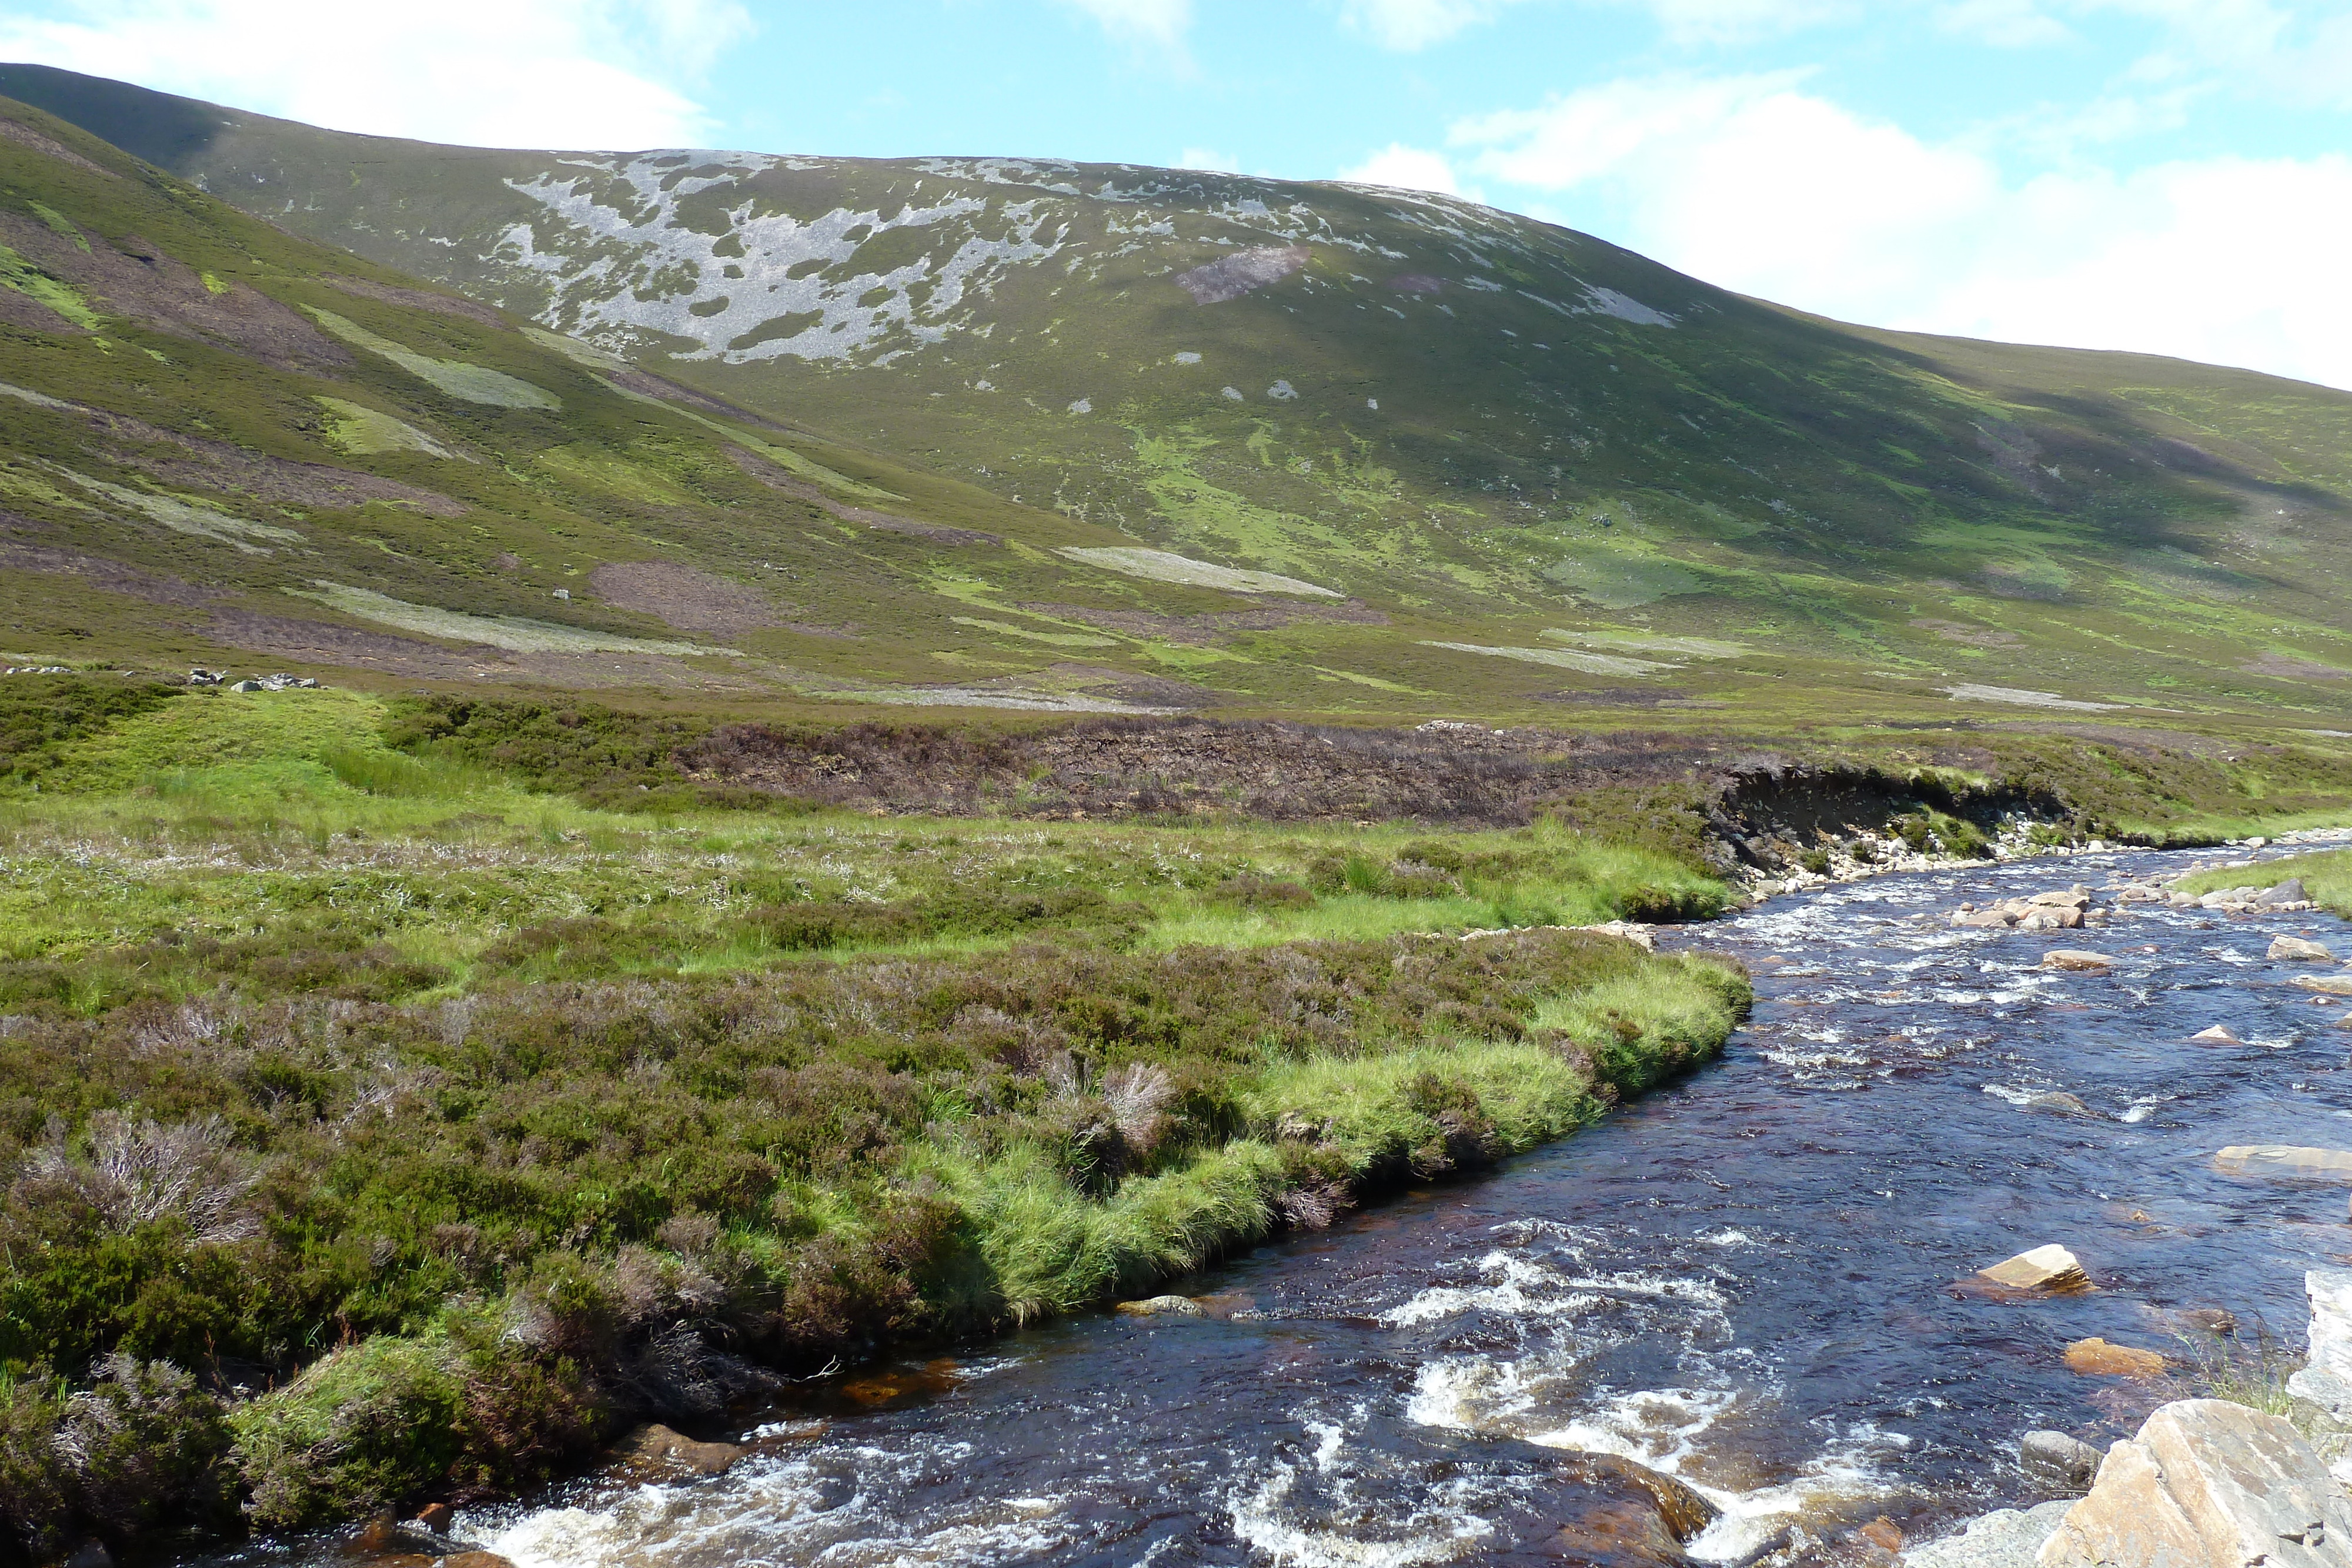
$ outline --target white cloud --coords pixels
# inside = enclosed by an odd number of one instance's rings
[[[341,130],[477,145],[623,149],[708,142],[715,130],[710,117],[681,86],[751,26],[738,0],[406,0],[396,5],[321,5],[313,0],[67,0],[42,16],[0,15],[0,57],[53,65]]]
[[[1192,21],[1191,0],[1064,0],[1097,21],[1111,37],[1129,44],[1151,44],[1171,48],[1181,44]]]
[[[1176,166],[1181,169],[1234,173],[1241,173],[1240,160],[1231,154],[1210,148],[1188,145],[1181,154]]]
[[[2063,23],[2047,14],[2036,0],[1957,0],[1939,8],[1935,18],[1939,29],[1958,37],[1999,47],[2018,48],[2040,47],[2065,42],[2074,36]]]
[[[1672,43],[1685,46],[1737,44],[1854,16],[1861,9],[1854,0],[1646,0],[1646,5]]]
[[[1792,76],[1668,77],[1622,81],[1457,126],[1451,139],[1477,173],[1531,191],[1573,195],[1612,216],[1609,238],[1712,282],[1825,315],[1891,327],[2076,347],[2137,350],[2237,365],[2352,388],[2352,298],[2339,286],[2343,256],[2352,253],[2352,158],[2180,160],[2124,173],[2079,167],[2011,182],[1981,151],[1928,143],[1807,92]]]
[[[1341,12],[1345,24],[1368,35],[1383,47],[1408,53],[1444,40],[1468,27],[1493,19],[1510,0],[1345,0]]]
[[[1475,192],[1465,191],[1449,161],[1441,152],[1392,143],[1338,175],[1344,182],[1479,199]]]

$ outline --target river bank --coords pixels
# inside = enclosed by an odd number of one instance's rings
[[[1304,1240],[1255,1250],[1183,1284],[1203,1318],[1081,1318],[1019,1333],[976,1357],[897,1364],[791,1399],[738,1437],[754,1451],[726,1476],[645,1489],[591,1479],[540,1502],[462,1515],[467,1536],[530,1568],[584,1563],[704,1564],[756,1557],[828,1561],[1432,1563],[1539,1560],[1606,1490],[1562,1475],[1563,1449],[1622,1454],[1696,1486],[1722,1514],[1687,1550],[1702,1562],[1830,1552],[1882,1516],[1907,1542],[1930,1541],[1995,1504],[2037,1501],[2014,1467],[2021,1433],[2056,1427],[2105,1446],[2168,1399],[2202,1390],[2206,1362],[2252,1366],[2263,1334],[2291,1343],[2303,1318],[2302,1274],[2341,1247],[2343,1189],[2230,1175],[2211,1156],[2229,1144],[2338,1141],[2352,1107],[2340,1031],[2262,955],[2279,935],[2344,944],[2328,915],[2237,916],[2123,904],[2095,943],[2117,959],[2105,975],[2044,970],[2042,954],[2083,935],[1957,930],[1958,905],[2082,880],[2118,887],[2185,869],[2180,856],[2124,855],[1933,873],[1776,899],[1706,933],[1755,970],[1759,1004],[1717,1065],[1471,1185],[1410,1195]],[[1982,1267],[2053,1240],[2073,1249],[2097,1290],[2047,1301],[2001,1301],[1957,1289]],[[2164,1358],[2154,1378],[2074,1371],[2064,1348],[2094,1337]],[[2240,1338],[2207,1333],[2213,1311],[2235,1314]]]

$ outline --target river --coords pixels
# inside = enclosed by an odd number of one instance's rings
[[[2188,1358],[2218,1345],[2181,1314],[2217,1308],[2236,1315],[2242,1357],[2269,1332],[2299,1347],[2305,1267],[2350,1261],[2345,1187],[2237,1178],[2213,1170],[2213,1151],[2240,1142],[2352,1145],[2352,1032],[2263,956],[2273,935],[2309,935],[2352,954],[2343,924],[2322,913],[2243,917],[2123,905],[2105,930],[2026,935],[1952,929],[1958,903],[2181,869],[2184,856],[2121,852],[1887,877],[1784,898],[1667,942],[1738,955],[1757,975],[1758,1007],[1719,1062],[1570,1139],[1475,1181],[1413,1194],[1311,1236],[1265,1246],[1177,1287],[1211,1305],[1206,1320],[1083,1318],[1011,1336],[954,1358],[884,1367],[761,1422],[757,1457],[719,1478],[663,1487],[582,1482],[557,1497],[464,1516],[459,1532],[529,1568],[945,1563],[1372,1565],[1558,1561],[1554,1533],[1581,1495],[1558,1477],[1557,1448],[1611,1450],[1686,1479],[1725,1511],[1691,1550],[1702,1561],[1805,1560],[1883,1514],[1916,1540],[2023,1494],[2013,1457],[2021,1432],[2055,1427],[2105,1446],[2189,1385],[2075,1375],[2060,1359],[2066,1343],[2093,1335]],[[2074,1250],[2098,1289],[2054,1301],[2000,1301],[1954,1288],[1978,1269],[2048,1241]],[[2051,946],[2094,947],[2117,959],[2108,975],[2042,971]],[[2079,1096],[2083,1115],[2023,1103],[2050,1090]],[[2244,1043],[2192,1042],[2217,1023]]]

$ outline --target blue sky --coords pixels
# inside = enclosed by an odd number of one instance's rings
[[[412,0],[396,6],[289,0],[13,0],[0,22],[0,57],[47,61],[350,130],[504,145],[709,145],[857,156],[981,152],[1220,167],[1296,179],[1348,178],[1449,190],[1586,230],[1723,285],[1851,320],[1969,335],[2170,353],[2352,387],[2352,0],[873,0],[838,5],[770,0]]]

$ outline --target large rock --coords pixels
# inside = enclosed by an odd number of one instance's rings
[[[2084,950],[2053,949],[2042,955],[2042,967],[2074,972],[2105,973],[2112,968],[2114,960],[2105,955]]]
[[[1980,1270],[1979,1277],[2011,1289],[2059,1292],[2087,1289],[2089,1281],[2076,1257],[2062,1246],[2052,1244],[2033,1249]]]
[[[2307,1364],[2288,1378],[2288,1393],[2317,1406],[2336,1425],[2352,1425],[2352,1270],[2322,1269],[2306,1271],[2305,1281],[2310,1311]]]
[[[2352,974],[2313,976],[2305,975],[2293,977],[2289,983],[2298,988],[2325,995],[2336,996],[2352,996]]]
[[[1687,1545],[1719,1517],[1720,1511],[1687,1483],[1622,1456],[1592,1451],[1576,1451],[1563,1465],[1562,1473],[1588,1482],[1605,1480],[1630,1483],[1650,1498],[1660,1519],[1678,1544]]]
[[[2274,938],[2267,950],[2266,956],[2274,961],[2303,961],[2333,962],[2335,955],[2325,945],[2302,938],[2283,935]]]
[[[2095,1337],[2070,1343],[2063,1353],[2063,1363],[2070,1370],[2087,1375],[2114,1375],[2145,1379],[2162,1376],[2169,1364],[2161,1354],[2143,1349],[2112,1343],[2101,1338]]]
[[[2026,1510],[1997,1510],[1969,1521],[1964,1533],[1910,1547],[1902,1556],[1906,1568],[2033,1568],[2036,1553],[2074,1503],[2063,1499]]]
[[[1120,1301],[1113,1309],[1119,1314],[1142,1317],[1160,1316],[1206,1317],[1207,1313],[1202,1306],[1188,1298],[1172,1294],[1164,1294],[1150,1298]]]
[[[2020,1443],[2020,1468],[2028,1484],[2038,1490],[2068,1497],[2081,1496],[2089,1490],[2103,1456],[2099,1448],[2063,1432],[2040,1430],[2027,1433]]]
[[[2036,1556],[2040,1568],[2352,1568],[2352,1506],[2333,1485],[2323,1462],[2289,1421],[2225,1401],[2199,1398],[2166,1405],[2151,1415],[2136,1437],[2113,1446],[2088,1496],[2073,1505]]]
[[[633,1474],[654,1478],[715,1475],[723,1471],[748,1455],[750,1449],[729,1443],[695,1441],[660,1424],[648,1424],[634,1429],[616,1445],[614,1451],[623,1469]]]
[[[2281,1145],[2233,1145],[2219,1150],[2214,1160],[2220,1168],[2236,1174],[2315,1179],[2352,1179],[2352,1152],[2328,1148]]]
[[[2300,878],[2289,878],[2257,896],[2254,902],[2261,907],[2275,907],[2293,904],[2301,904],[2309,902],[2309,894]]]

